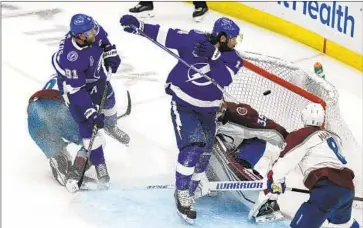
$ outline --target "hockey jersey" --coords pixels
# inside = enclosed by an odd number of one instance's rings
[[[231,102],[226,102],[226,109],[225,114],[219,119],[220,125],[219,123],[217,134],[222,134],[229,137],[233,144],[235,148],[239,146],[244,139],[258,138],[266,141],[276,146],[283,147],[285,143],[285,139],[288,134],[285,128],[263,115],[261,115],[254,109],[250,105],[244,104],[238,104]],[[228,141],[226,137],[224,138]]]
[[[229,85],[232,81],[232,77],[236,74],[243,64],[242,60],[235,50],[228,52],[222,52],[221,57],[214,61],[193,55],[194,44],[199,41],[204,41],[208,39],[208,34],[197,30],[186,31],[178,29],[167,29],[163,28],[158,25],[144,24],[144,33],[168,48],[175,49],[183,60],[197,68],[202,72],[216,81],[220,86],[225,87]],[[173,100],[178,104],[189,106],[194,110],[201,112],[216,112],[222,100],[223,94],[218,88],[200,74],[188,67],[180,61],[179,61],[170,72],[167,79],[165,86],[167,94],[171,95]]]
[[[339,185],[347,188],[354,189],[353,181],[354,175],[353,171],[346,167],[347,161],[341,153],[341,142],[339,137],[335,133],[316,127],[309,126],[292,132],[286,138],[287,145],[281,153],[280,158],[273,168],[273,178],[275,182],[282,182],[287,174],[298,165],[304,177],[304,183],[307,188],[311,189],[318,179],[325,177]]]
[[[81,46],[76,43],[70,32],[61,40],[58,51],[53,54],[52,59],[52,64],[58,75],[58,81],[57,81],[60,93],[66,95],[69,102],[79,114],[77,119],[82,119],[85,113],[96,105],[100,104],[103,91],[107,78],[107,71],[104,64],[103,53],[103,48],[108,45],[111,45],[107,37],[108,36],[104,29],[96,23],[95,29],[96,33],[95,42],[90,45]]]

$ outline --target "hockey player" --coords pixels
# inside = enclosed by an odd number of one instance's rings
[[[129,12],[141,18],[146,17],[153,17],[154,15],[152,12],[154,8],[153,1],[140,1],[136,6],[130,9],[129,8]],[[208,11],[207,3],[204,1],[193,1],[194,8],[195,8],[192,15],[193,19],[197,22],[200,22]]]
[[[327,218],[330,227],[353,228],[359,228],[358,222],[351,218],[352,205],[355,192],[353,183],[354,175],[353,171],[346,167],[347,161],[341,153],[341,142],[339,136],[334,133],[322,128],[324,121],[325,112],[323,108],[320,104],[311,103],[306,106],[301,115],[304,127],[289,134],[286,139],[287,144],[285,148],[281,153],[280,158],[269,173],[268,190],[275,194],[280,194],[285,192],[285,176],[298,165],[304,177],[304,184],[310,191],[310,197],[308,201],[303,203],[296,213],[291,223],[291,227],[312,228],[317,228],[321,226]]]
[[[104,128],[113,136],[117,138],[127,137],[116,125],[117,121],[115,101],[115,96],[107,74],[107,68],[115,74],[121,62],[115,46],[111,44],[104,29],[93,20],[93,18],[84,14],[76,14],[71,18],[70,25],[70,30],[61,41],[57,52],[52,57],[52,63],[58,75],[57,81],[60,92],[69,104],[69,109],[75,122],[78,124],[80,134],[83,141],[84,147],[88,149],[94,126],[97,125],[99,129],[93,143],[90,153],[89,158],[92,164],[95,165],[98,181],[108,184],[110,180],[104,156],[103,146],[105,142],[104,137]],[[69,191],[73,192],[79,189],[77,184],[81,176],[83,168],[73,171],[67,180],[66,186]],[[98,105],[100,105],[106,83],[108,84],[108,89],[102,115],[97,113]],[[81,167],[85,165],[86,157],[81,163],[84,163],[76,167]]]
[[[43,89],[33,94],[29,100],[27,111],[28,115],[28,130],[31,137],[44,154],[49,159],[49,163],[53,175],[56,181],[63,186],[65,185],[67,173],[72,163],[72,159],[66,148],[67,144],[64,140],[78,144],[82,143],[78,133],[78,127],[65,104],[63,99],[58,92],[56,82],[56,74],[47,83]]]
[[[205,171],[210,158],[216,129],[216,114],[224,94],[212,83],[179,61],[169,74],[166,83],[166,93],[172,96],[171,113],[174,130],[179,151],[176,173],[176,186],[175,197],[178,214],[188,222],[193,223],[196,218],[196,213],[192,194],[189,190],[193,173],[197,176]],[[137,33],[130,25],[137,27],[148,36],[169,48],[176,49],[182,59],[198,68],[218,83],[222,87],[228,86],[232,82],[232,78],[242,66],[242,60],[234,49],[240,29],[232,20],[225,18],[218,19],[214,24],[212,35],[195,30],[185,31],[178,29],[166,29],[159,25],[147,24],[130,15],[123,15],[119,22],[126,32]]]
[[[272,120],[260,114],[250,106],[246,104],[238,104],[231,102],[224,102],[219,113],[217,133],[215,145],[208,171],[208,178],[212,180],[229,181],[247,181],[262,180],[271,168],[273,163],[278,157],[279,153],[285,142],[285,138],[288,133],[284,128]],[[271,199],[272,194],[264,191],[258,192],[244,191],[234,191],[233,195],[250,209],[249,218],[254,218],[257,223],[262,223],[276,221],[283,218],[276,200]],[[208,194],[208,189],[202,189],[208,180],[205,180],[200,183],[197,193],[203,195]],[[269,143],[269,152],[266,152],[267,142]]]
[[[49,163],[53,175],[56,181],[63,186],[65,186],[69,171],[74,169],[80,159],[84,159],[86,152],[85,148],[81,147],[77,154],[72,167],[72,157],[69,153],[66,148],[69,143],[73,143],[77,145],[82,145],[82,139],[79,134],[78,126],[73,119],[69,110],[63,98],[58,91],[57,80],[57,76],[54,74],[41,91],[40,90],[33,94],[29,100],[27,111],[28,115],[28,130],[31,137],[44,154],[49,159]]]

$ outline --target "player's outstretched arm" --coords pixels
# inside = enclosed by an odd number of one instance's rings
[[[125,15],[120,18],[120,23],[124,31],[130,33],[135,34],[139,34],[139,30],[154,40],[167,47],[173,49],[179,49],[185,42],[185,38],[190,32],[177,29],[166,28],[156,24],[156,25],[144,23],[144,22],[131,15]],[[136,31],[133,27],[137,28]]]

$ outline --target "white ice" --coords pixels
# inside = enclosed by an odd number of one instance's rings
[[[120,187],[150,183],[168,184],[173,182],[177,151],[170,116],[170,98],[164,94],[163,84],[168,72],[177,61],[144,38],[122,32],[119,23],[119,18],[134,6],[135,2],[121,3],[57,3],[13,3],[9,2],[4,4],[20,7],[17,11],[2,7],[2,158],[2,226],[6,228],[13,227],[62,228],[69,227],[187,227],[176,215],[171,190],[135,191],[120,191]],[[125,88],[130,91],[133,103],[132,114],[128,117],[119,121],[119,126],[129,133],[132,140],[129,149],[110,138],[107,138],[106,156],[113,185],[109,191],[101,192],[71,194],[54,182],[47,160],[28,135],[26,107],[29,97],[43,86],[52,71],[50,55],[57,49],[56,45],[47,45],[40,39],[56,37],[60,40],[65,32],[26,34],[27,32],[54,28],[59,25],[67,28],[71,15],[79,12],[90,14],[110,33],[110,40],[116,44],[123,61],[121,67],[124,71],[123,77],[115,77],[112,81],[115,88],[120,113],[125,111]],[[243,49],[270,55],[295,62],[298,66],[310,70],[317,60],[323,63],[328,80],[336,86],[340,94],[341,112],[360,145],[362,145],[362,73],[293,40],[244,22],[236,20],[244,34]],[[233,202],[228,202],[221,197],[216,199],[204,199],[198,203],[200,217],[196,223],[195,227],[258,227],[246,219],[247,212],[244,207]],[[146,21],[150,23],[159,23],[165,26],[188,29],[195,28],[206,31],[211,30],[213,23],[222,14],[211,12],[202,23],[193,23],[191,16],[194,6],[181,3],[169,3],[155,2],[155,18]],[[280,206],[287,216],[293,216],[302,201],[307,199],[306,194],[286,193],[280,200]],[[12,13],[25,12],[37,9],[48,9],[62,7],[62,12],[45,20],[36,15],[30,16],[9,17]],[[355,161],[357,171],[362,165],[362,153],[347,156]],[[266,225],[260,227],[287,227],[288,221],[283,223]],[[362,220],[361,212],[354,211],[354,216]]]

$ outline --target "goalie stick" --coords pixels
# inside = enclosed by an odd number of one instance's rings
[[[218,181],[208,182],[208,187],[210,191],[250,191],[262,190],[266,189],[266,181],[260,180],[262,181]],[[119,190],[142,190],[165,189],[175,189],[175,185],[173,184],[158,184],[154,185],[138,186],[126,188],[122,188]],[[99,188],[98,184],[95,182],[90,181],[92,182],[86,182],[82,184],[81,189],[82,190],[98,190]]]

